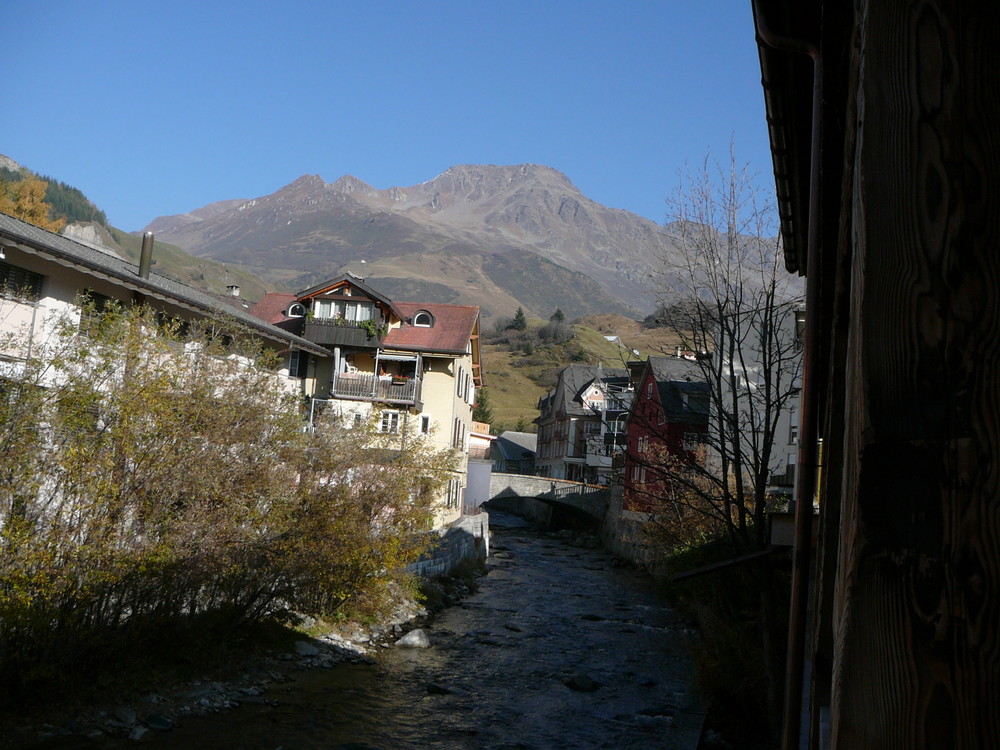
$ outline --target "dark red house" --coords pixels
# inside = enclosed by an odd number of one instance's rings
[[[624,510],[650,512],[658,501],[671,491],[670,483],[657,467],[675,458],[683,462],[697,461],[708,429],[709,409],[709,386],[704,381],[698,363],[682,357],[650,357],[637,381],[633,406],[627,421],[624,466]]]

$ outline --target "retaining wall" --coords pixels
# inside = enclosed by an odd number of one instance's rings
[[[464,560],[485,560],[489,553],[489,513],[482,512],[475,515],[463,516],[438,533],[439,537],[430,553],[420,560],[408,566],[407,570],[420,576],[429,578],[448,574]]]
[[[648,543],[645,528],[650,519],[649,514],[623,510],[623,486],[619,483],[614,483],[610,492],[608,509],[601,528],[601,540],[604,547],[617,556],[641,566],[654,574],[663,567],[664,555],[661,549]]]

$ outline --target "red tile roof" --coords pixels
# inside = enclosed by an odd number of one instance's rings
[[[287,293],[269,292],[255,305],[249,310],[250,314],[264,321],[274,324],[288,319],[285,312],[290,304],[296,300],[296,295]]]
[[[434,317],[434,324],[430,327],[413,326],[405,323],[399,328],[391,329],[384,342],[385,347],[398,349],[418,351],[437,351],[453,353],[465,352],[475,329],[479,314],[479,307],[442,304],[398,302],[394,304],[406,318],[411,319],[418,311],[425,310]]]

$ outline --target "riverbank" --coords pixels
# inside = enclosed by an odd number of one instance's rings
[[[304,617],[296,628],[286,627],[283,632],[267,634],[265,642],[255,642],[253,652],[213,669],[207,669],[194,679],[178,679],[153,672],[142,681],[156,686],[142,691],[132,681],[104,689],[94,685],[76,694],[11,715],[0,714],[0,721],[5,727],[0,747],[20,749],[113,747],[117,740],[143,740],[157,734],[168,733],[188,719],[216,714],[245,705],[275,705],[277,700],[271,696],[276,687],[293,681],[298,673],[314,670],[328,670],[344,664],[372,664],[375,653],[392,647],[399,638],[423,625],[435,612],[453,605],[475,590],[475,579],[482,574],[481,568],[470,564],[455,571],[455,575],[423,581],[424,601],[420,602],[399,592],[392,614],[377,624],[347,623],[332,626]]]

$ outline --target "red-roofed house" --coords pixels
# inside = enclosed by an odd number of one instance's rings
[[[463,455],[460,470],[451,481],[437,520],[442,525],[460,516],[467,480],[467,460],[476,390],[482,383],[480,360],[478,307],[428,303],[397,303],[365,284],[364,280],[349,273],[316,285],[296,295],[269,293],[250,313],[326,348],[332,355],[327,358],[301,356],[294,364],[311,405],[310,420],[319,410],[333,408],[343,415],[357,414],[363,417],[377,411],[381,430],[401,434],[411,430],[428,437],[442,448],[454,448]]]

